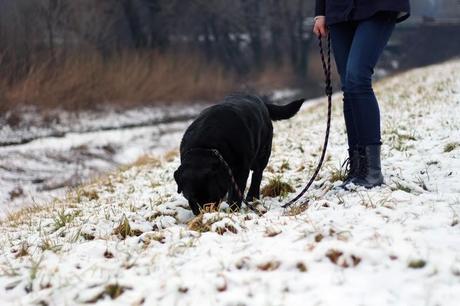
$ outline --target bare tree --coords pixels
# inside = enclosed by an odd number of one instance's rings
[[[58,41],[62,41],[62,37],[58,37],[58,31],[63,28],[63,21],[62,19],[68,7],[68,1],[60,0],[37,0],[36,3],[37,11],[39,15],[40,20],[42,20],[44,24],[44,30],[46,31],[46,35],[48,44],[47,48],[50,54],[53,63],[56,59],[56,45]]]

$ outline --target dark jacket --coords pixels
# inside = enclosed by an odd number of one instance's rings
[[[408,18],[410,14],[410,5],[409,0],[316,0],[316,8],[315,15],[318,16],[322,15],[326,17],[326,21],[328,25],[351,20],[362,20],[371,17],[378,12],[384,11],[395,12],[399,13],[397,21],[398,23]]]

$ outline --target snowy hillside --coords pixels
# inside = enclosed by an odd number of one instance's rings
[[[378,83],[377,90],[382,106],[384,139],[383,164],[387,185],[370,191],[361,189],[351,192],[333,190],[340,175],[338,169],[345,158],[346,146],[340,99],[336,96],[331,141],[326,164],[308,197],[310,205],[286,210],[280,208],[294,193],[274,198],[266,197],[261,200],[269,210],[262,218],[244,209],[241,213],[229,214],[223,211],[194,218],[185,201],[176,191],[173,174],[179,163],[177,154],[142,159],[135,164],[80,188],[45,207],[33,207],[10,216],[0,224],[0,305],[72,305],[76,304],[119,305],[246,305],[250,306],[291,305],[460,305],[460,128],[460,60],[417,70]],[[309,178],[316,164],[324,136],[326,108],[324,103],[312,103],[292,120],[275,124],[275,136],[272,158],[264,174],[263,186],[277,178],[300,190]]]

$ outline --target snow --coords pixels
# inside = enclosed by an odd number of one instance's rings
[[[270,97],[272,100],[277,101],[277,100],[290,99],[293,97],[297,96],[302,93],[298,90],[292,89],[283,89],[285,90],[280,90],[274,91]]]
[[[112,109],[107,109],[96,111],[82,111],[78,113],[59,110],[50,110],[43,115],[33,107],[24,108],[17,110],[21,115],[21,120],[13,127],[7,124],[7,119],[13,115],[10,111],[0,117],[0,218],[6,214],[26,206],[41,205],[66,194],[67,190],[87,181],[94,177],[113,170],[123,164],[128,164],[147,154],[162,154],[176,148],[182,132],[188,121],[198,114],[205,104],[198,104],[193,106],[157,106],[133,108],[123,112]]]
[[[179,158],[162,157],[157,163],[141,164],[119,171],[83,186],[46,206],[11,216],[0,224],[0,305],[44,304],[49,305],[95,304],[100,305],[349,305],[458,305],[460,297],[460,122],[457,117],[460,107],[460,60],[416,70],[379,82],[376,89],[382,108],[384,141],[383,166],[387,185],[370,190],[360,189],[351,192],[336,190],[332,177],[346,156],[346,143],[340,97],[334,97],[333,125],[327,161],[308,195],[309,205],[306,209],[283,210],[280,206],[290,198],[263,198],[262,202],[269,212],[260,217],[245,208],[240,213],[228,213],[223,209],[194,219],[185,199],[176,193],[173,172],[179,164]],[[324,135],[326,107],[320,102],[308,104],[294,119],[276,123],[272,159],[264,174],[263,185],[277,175],[300,191],[315,167]],[[120,231],[125,220],[129,222],[130,228]]]
[[[61,197],[65,194],[67,187],[73,187],[105,172],[112,171],[121,165],[133,163],[142,156],[150,154],[159,155],[177,148],[183,131],[190,121],[180,121],[176,122],[159,124],[152,126],[128,128],[113,130],[78,133],[68,133],[61,137],[51,137],[39,138],[28,143],[19,145],[0,147],[0,217],[6,213],[31,204],[39,205],[48,202],[56,197]],[[10,196],[17,190],[17,196]]]
[[[161,107],[142,107],[129,109],[123,112],[113,109],[107,109],[96,111],[81,111],[77,113],[60,110],[51,110],[42,116],[34,107],[25,108],[20,110],[21,118],[17,126],[12,127],[6,123],[6,119],[14,114],[10,112],[0,118],[0,146],[25,143],[41,138],[48,137],[60,137],[64,136],[68,133],[78,133],[95,132],[103,130],[112,130],[124,128],[149,126],[164,123],[192,118],[203,108],[204,104],[197,104],[192,107],[177,106]]]

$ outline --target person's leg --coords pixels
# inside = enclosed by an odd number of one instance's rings
[[[384,14],[377,14],[376,16],[358,23],[353,40],[347,62],[344,90],[345,99],[351,102],[351,107],[359,145],[374,145],[381,144],[380,112],[377,100],[372,87],[372,76],[376,65],[394,29],[396,20],[392,15]]]
[[[380,126],[380,113],[379,106],[372,87],[372,76],[374,72],[374,68],[395,27],[396,16],[392,14],[379,14],[369,19],[359,22],[356,29],[347,64],[344,89],[344,96],[351,101],[353,117],[358,139],[358,144],[361,149],[359,160],[359,170],[356,178],[351,181],[355,184],[369,188],[383,184],[383,176],[381,171],[380,158],[381,133]]]
[[[356,24],[353,22],[342,22],[344,23],[335,24],[328,27],[331,33],[331,39],[334,56],[338,72],[340,76],[343,92],[345,87],[347,65],[348,59],[356,28]],[[358,143],[358,138],[354,123],[351,101],[344,96],[343,103],[343,109],[348,141],[349,149],[354,148]]]
[[[342,89],[345,93],[347,65],[350,52],[356,28],[356,22],[345,22],[329,26],[329,29],[331,33],[332,46],[334,53],[335,62],[341,79]],[[339,188],[344,188],[353,179],[357,176],[359,156],[358,147],[358,136],[354,122],[352,106],[352,102],[344,93],[343,104],[343,110],[346,128],[348,145],[348,159],[344,164],[346,168],[345,172],[346,176],[343,183]]]

